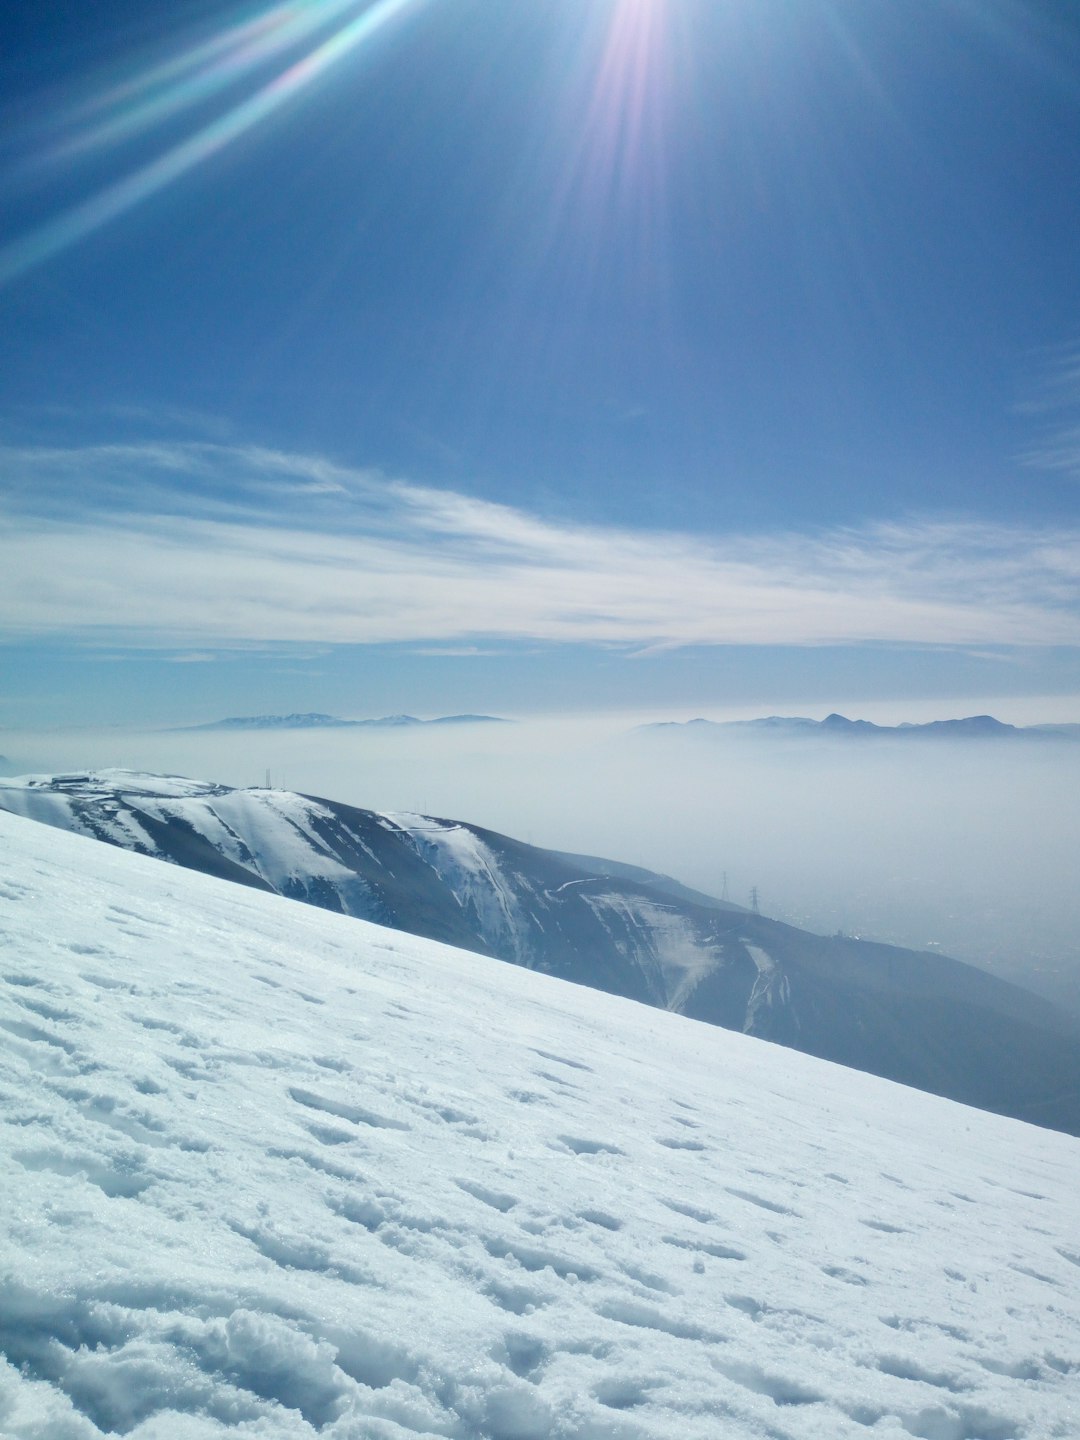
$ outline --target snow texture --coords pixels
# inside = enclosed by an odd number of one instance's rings
[[[171,867],[0,812],[0,1434],[13,1440],[88,1440],[109,1433],[149,1440],[321,1436],[328,1440],[906,1440],[1064,1440],[1080,1433],[1080,1143],[753,1040],[457,950]]]
[[[63,776],[29,776],[3,780],[4,809],[79,833],[93,833],[83,819],[81,802],[89,797],[137,799],[143,812],[160,822],[181,821],[235,863],[247,867],[277,891],[286,888],[291,880],[321,878],[351,882],[354,875],[332,857],[312,827],[313,819],[331,819],[331,812],[313,799],[285,791],[252,789],[236,790],[209,782],[115,770]],[[130,814],[121,813],[104,835],[114,843],[144,854],[157,854],[157,846]]]

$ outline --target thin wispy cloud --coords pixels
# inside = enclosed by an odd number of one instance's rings
[[[0,605],[9,637],[50,636],[196,651],[233,646],[387,643],[456,647],[497,642],[572,643],[654,649],[709,645],[895,644],[1044,646],[1080,644],[1080,532],[954,521],[914,521],[806,534],[701,536],[552,521],[519,508],[351,469],[317,457],[206,444],[0,452],[9,500],[0,538]]]
[[[1080,479],[1080,345],[1058,348],[1043,370],[1029,398],[1018,408],[1021,413],[1031,417],[1037,428],[1037,437],[1019,458],[1027,467]]]

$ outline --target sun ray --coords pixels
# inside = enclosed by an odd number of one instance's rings
[[[427,0],[379,0],[358,10],[357,0],[313,0],[305,6],[275,6],[256,20],[238,26],[113,90],[91,108],[106,111],[106,118],[66,147],[67,154],[115,143],[144,131],[234,85],[249,73],[324,31],[329,33],[251,93],[146,164],[0,248],[0,285],[5,284],[89,235],[157,193],[245,135],[332,68],[362,47],[393,21],[424,4]],[[129,110],[120,108],[138,94],[146,97]]]

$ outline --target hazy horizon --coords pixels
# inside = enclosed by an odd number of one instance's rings
[[[1080,900],[1074,878],[1080,831],[1074,798],[1080,791],[1080,746],[1065,742],[842,743],[816,737],[806,741],[675,730],[634,734],[637,717],[623,715],[442,728],[336,730],[0,732],[0,748],[12,773],[110,767],[171,772],[238,786],[273,785],[377,810],[420,811],[477,824],[542,847],[597,855],[657,870],[712,895],[747,904],[755,887],[763,913],[821,933],[843,932],[918,949],[929,945],[1080,1006]],[[861,717],[896,723],[887,708],[863,706]],[[902,719],[953,718],[906,705]],[[1039,723],[1014,711],[998,717]],[[1064,706],[1052,720],[1077,714]]]

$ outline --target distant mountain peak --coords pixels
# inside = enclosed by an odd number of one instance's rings
[[[230,717],[183,728],[202,731],[209,730],[290,729],[313,728],[327,728],[347,726],[350,722],[319,712],[307,712],[282,715],[263,715]]]
[[[232,717],[181,728],[191,731],[281,730],[377,727],[398,728],[456,724],[491,723],[509,723],[501,717],[479,714],[465,714],[442,716],[426,720],[407,714],[395,714],[377,718],[345,719],[319,712],[304,712],[281,715],[265,715]]]
[[[741,721],[711,721],[700,717],[686,722],[658,722],[637,727],[636,733],[678,732],[699,735],[825,736],[843,738],[891,739],[1020,739],[1031,740],[1080,739],[1080,724],[1048,724],[1019,727],[985,714],[924,722],[904,722],[894,725],[883,725],[863,719],[853,719],[833,711],[820,721],[798,716],[771,716]]]

